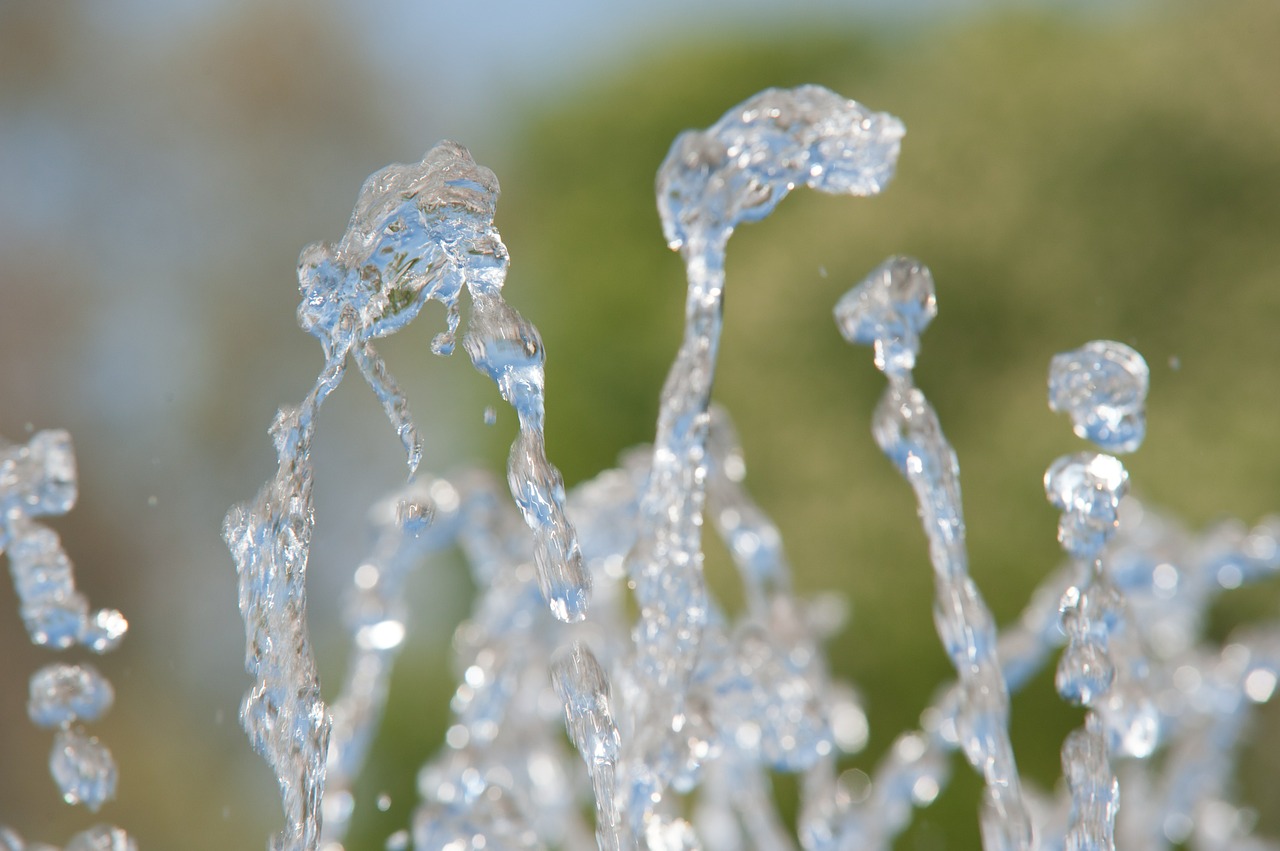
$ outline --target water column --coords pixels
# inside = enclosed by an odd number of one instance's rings
[[[636,647],[631,738],[623,742],[621,780],[635,835],[666,829],[648,824],[662,795],[679,772],[688,746],[682,735],[688,682],[696,664],[709,604],[702,574],[701,525],[706,494],[708,410],[722,323],[725,248],[737,224],[764,219],[793,188],[803,184],[825,192],[865,196],[879,193],[893,173],[904,128],[895,117],[870,111],[819,86],[806,86],[790,90],[766,90],[729,111],[707,131],[686,131],[676,139],[657,176],[658,205],[667,242],[685,260],[688,282],[683,340],[663,389],[650,476],[641,497],[637,541],[626,562],[641,616],[632,634]],[[652,840],[675,846],[682,840]]]
[[[919,337],[937,312],[932,274],[919,260],[893,256],[841,299],[835,310],[836,321],[848,342],[873,346],[875,365],[890,382],[873,416],[873,432],[877,443],[912,485],[929,545],[936,581],[934,624],[959,677],[959,690],[951,709],[962,749],[971,764],[983,774],[986,785],[981,824],[985,849],[996,851],[1031,848],[1031,822],[1022,798],[1021,785],[1008,734],[1008,692],[997,655],[994,621],[968,571],[957,457],[942,432],[934,410],[914,383],[912,374],[919,348]]]

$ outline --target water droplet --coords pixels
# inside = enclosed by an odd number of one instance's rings
[[[937,309],[933,278],[927,267],[913,258],[897,256],[887,260],[875,269],[858,285],[845,294],[836,305],[835,316],[842,335],[851,343],[874,346],[875,367],[889,374],[903,374],[913,369],[919,349],[920,335],[936,315]]]
[[[1060,659],[1055,678],[1055,687],[1063,699],[1078,705],[1089,706],[1109,690],[1115,678],[1115,668],[1105,647],[1094,641],[1071,642]]]
[[[1149,370],[1142,356],[1130,347],[1117,341],[1092,341],[1077,350],[1056,355],[1051,362],[1049,378],[1049,405],[1052,411],[1067,413],[1078,436],[1092,441],[1105,451],[1125,453],[1137,450],[1145,436],[1145,404],[1149,381]]]
[[[403,641],[406,633],[404,624],[397,620],[384,620],[373,624],[361,627],[356,634],[356,643],[361,649],[383,651],[397,648]]]
[[[1044,479],[1046,494],[1051,504],[1062,512],[1059,524],[1059,541],[1067,552],[1078,558],[1090,560],[1097,558],[1103,547],[1118,527],[1119,505],[1128,488],[1128,475],[1122,463],[1112,456],[1093,453],[1078,453],[1057,458],[1046,472]]]
[[[92,618],[86,621],[79,639],[80,643],[94,652],[100,654],[112,651],[119,646],[128,630],[128,620],[116,609],[101,609]]]
[[[34,723],[43,727],[56,727],[68,725],[76,721],[94,721],[103,716],[110,708],[114,699],[114,692],[110,684],[98,671],[88,664],[70,665],[55,662],[42,668],[32,676],[29,686],[28,713]]]
[[[66,802],[70,804],[83,804],[93,811],[97,811],[102,804],[114,797],[117,779],[117,770],[110,751],[95,738],[86,735],[77,728],[58,731],[50,755],[50,771]]]

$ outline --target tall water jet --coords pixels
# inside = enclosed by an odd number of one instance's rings
[[[623,776],[635,831],[642,834],[649,814],[678,773],[682,752],[678,727],[670,733],[672,721],[685,715],[685,694],[695,666],[709,607],[702,572],[701,528],[705,497],[708,410],[722,323],[725,249],[738,224],[764,219],[795,186],[805,185],[830,194],[877,195],[893,175],[904,129],[899,121],[814,85],[790,90],[767,90],[732,109],[707,131],[688,131],[677,138],[658,172],[658,207],[668,245],[684,257],[688,280],[683,341],[663,387],[651,472],[641,500],[637,540],[626,562],[641,616],[633,634],[636,648],[635,736],[623,745]]]
[[[891,257],[842,298],[834,310],[837,323],[848,342],[873,346],[875,365],[890,381],[873,417],[874,439],[914,489],[935,572],[934,622],[960,681],[953,722],[966,758],[983,775],[986,784],[982,825],[986,851],[1012,851],[1032,848],[1032,830],[1008,733],[1008,689],[998,661],[994,620],[969,574],[957,457],[942,432],[936,413],[912,378],[922,333],[937,313],[933,278],[928,268],[913,258]]]

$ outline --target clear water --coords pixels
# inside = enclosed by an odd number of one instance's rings
[[[99,655],[118,647],[128,629],[128,622],[118,610],[102,609],[92,613],[87,598],[76,588],[73,564],[63,548],[59,536],[38,519],[60,515],[72,510],[78,494],[75,454],[69,433],[58,429],[36,432],[26,444],[11,444],[0,438],[0,553],[7,554],[22,617],[32,643],[61,652],[78,646]],[[36,726],[53,730],[48,769],[64,802],[96,811],[116,796],[117,768],[111,750],[85,728],[110,711],[115,693],[109,681],[90,663],[53,662],[34,672],[29,680],[28,715]],[[132,848],[132,839],[116,828],[96,828],[73,837],[66,849]],[[28,848],[13,830],[0,825],[0,847],[22,850]],[[91,845],[107,834],[116,838],[117,845]]]
[[[885,262],[838,302],[835,312],[837,324],[848,342],[873,346],[875,364],[890,381],[874,414],[872,432],[879,446],[909,482],[915,492],[935,574],[934,624],[958,675],[958,685],[949,720],[957,742],[973,767],[982,773],[986,784],[982,825],[984,844],[988,849],[1029,849],[1032,845],[1032,826],[1008,735],[1009,696],[997,652],[995,623],[968,571],[957,457],[943,434],[934,409],[914,383],[912,371],[920,346],[919,336],[937,311],[932,274],[920,261],[897,256]]]
[[[931,272],[914,258],[889,257],[835,305],[836,326],[849,342],[870,347],[888,386],[871,415],[872,436],[914,491],[935,577],[934,626],[957,675],[876,766],[858,758],[869,728],[857,690],[829,676],[821,645],[841,621],[828,602],[797,597],[781,533],[748,494],[745,457],[728,413],[711,404],[729,239],[738,223],[764,218],[795,187],[864,197],[882,192],[895,171],[903,124],[816,86],[766,91],[733,108],[707,130],[681,134],[658,174],[658,205],[667,242],[684,257],[689,281],[684,337],[663,390],[655,441],[569,492],[544,451],[544,350],[538,331],[502,298],[508,255],[494,224],[498,180],[455,143],[441,143],[416,164],[389,166],[367,180],[343,238],[304,249],[299,263],[299,324],[321,341],[326,364],[303,401],[281,409],[272,428],[279,468],[254,499],[229,511],[223,530],[237,569],[251,685],[241,711],[251,743],[278,775],[285,822],[271,849],[341,851],[354,811],[388,802],[358,800],[355,787],[386,705],[391,668],[416,620],[402,593],[408,577],[443,550],[461,549],[479,593],[453,644],[459,678],[444,748],[422,766],[412,822],[386,839],[387,849],[885,850],[949,782],[951,751],[960,750],[985,783],[979,822],[987,850],[1277,846],[1248,834],[1249,819],[1232,801],[1235,751],[1245,739],[1250,708],[1271,698],[1280,675],[1280,627],[1263,623],[1215,644],[1203,637],[1207,611],[1221,592],[1280,572],[1280,519],[1250,529],[1228,522],[1196,537],[1127,494],[1128,474],[1115,456],[1082,450],[1053,461],[1044,482],[1070,565],[1049,574],[1018,619],[998,630],[969,571],[957,457],[913,371],[938,304]],[[345,619],[353,651],[337,699],[323,702],[306,624],[306,571],[313,528],[311,445],[320,408],[352,363],[372,387],[405,452],[410,480],[373,509],[374,545],[354,571]],[[39,432],[26,445],[0,444],[0,534],[31,641],[50,647],[110,651],[128,630],[119,611],[91,611],[58,539],[38,518],[68,512],[76,498],[74,455],[66,432]],[[373,344],[411,323],[430,299],[446,306],[446,326],[432,342],[435,354],[451,353],[468,303],[463,347],[476,369],[490,377],[519,420],[504,485],[480,472],[446,480],[420,470],[422,441],[403,394]],[[117,773],[112,753],[85,728],[110,710],[115,691],[95,666],[53,662],[31,676],[30,720],[53,733],[50,769],[65,800],[97,809],[113,797]],[[1137,450],[1145,430],[1146,363],[1123,344],[1098,340],[1052,360],[1049,407],[1069,415],[1073,431],[1109,454]],[[1008,734],[1009,696],[1053,663],[1062,698],[1087,708],[1086,722],[1062,743],[1063,783],[1044,791],[1020,779]],[[719,535],[736,565],[745,607],[731,617],[709,593],[702,574],[703,533]],[[137,851],[124,830],[105,824],[71,837],[66,851]],[[794,834],[780,816],[769,778],[777,771],[799,774],[799,811]],[[51,850],[0,826],[2,851]]]

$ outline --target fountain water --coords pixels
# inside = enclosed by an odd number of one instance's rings
[[[766,91],[732,109],[708,130],[679,136],[658,175],[659,206],[667,242],[685,258],[689,284],[684,338],[665,386],[654,446],[627,452],[620,465],[568,492],[544,453],[543,350],[537,331],[501,298],[508,254],[493,223],[498,181],[460,146],[443,142],[417,164],[389,166],[367,180],[344,238],[303,251],[299,324],[322,341],[325,367],[301,405],[281,409],[272,428],[280,467],[253,501],[230,510],[223,531],[237,567],[251,686],[240,713],[253,746],[275,769],[286,819],[272,849],[341,851],[356,802],[352,790],[387,702],[389,670],[412,622],[400,598],[406,577],[435,551],[460,547],[481,593],[454,640],[460,678],[445,746],[419,773],[420,804],[409,828],[390,837],[386,847],[428,849],[885,849],[947,780],[947,753],[960,749],[985,782],[981,829],[986,849],[1201,848],[1269,848],[1230,799],[1232,767],[1250,705],[1270,699],[1280,667],[1280,635],[1272,625],[1213,644],[1202,637],[1207,608],[1221,588],[1264,579],[1280,569],[1279,521],[1248,531],[1228,525],[1195,540],[1126,494],[1127,472],[1114,456],[1082,452],[1055,460],[1044,479],[1049,500],[1062,514],[1059,538],[1074,564],[1048,577],[1018,621],[999,632],[968,570],[957,460],[913,374],[923,332],[937,310],[932,274],[918,260],[892,257],[838,302],[835,321],[849,342],[869,345],[889,385],[873,416],[873,437],[914,488],[936,575],[935,626],[958,677],[870,773],[870,787],[855,797],[837,772],[867,741],[867,722],[855,690],[829,677],[820,644],[839,625],[793,591],[779,531],[746,493],[744,457],[727,413],[711,404],[729,238],[737,224],[763,218],[796,186],[864,197],[882,192],[896,166],[902,123],[816,86]],[[324,704],[307,631],[305,579],[313,525],[311,447],[318,409],[344,376],[349,357],[375,391],[407,454],[409,483],[373,509],[376,545],[354,572],[347,622],[354,651],[339,698]],[[407,326],[431,299],[446,305],[447,326],[432,345],[438,355],[453,350],[464,292],[471,305],[464,350],[516,411],[520,426],[507,463],[508,500],[491,478],[476,473],[447,480],[418,471],[422,447],[406,401],[372,343]],[[74,464],[66,434],[42,431],[25,446],[0,445],[1,550],[7,551],[33,642],[107,651],[124,635],[124,617],[107,609],[90,617],[56,537],[31,518],[68,511],[75,497]],[[1147,372],[1141,356],[1119,343],[1095,342],[1053,360],[1049,405],[1071,416],[1076,433],[1115,453],[1135,450],[1142,439]],[[113,795],[115,763],[81,727],[110,708],[112,687],[88,664],[46,667],[32,676],[30,717],[59,731],[51,766],[67,801],[96,807]],[[1065,644],[1056,679],[1063,698],[1088,707],[1087,723],[1062,745],[1064,783],[1056,795],[1021,781],[1008,735],[1009,699]],[[702,533],[709,520],[736,564],[746,606],[733,617],[710,595],[702,574]],[[801,774],[801,807],[792,831],[773,800],[771,772]],[[104,826],[72,838],[68,850],[135,848],[122,829]],[[10,851],[45,849],[2,829],[0,846]]]

